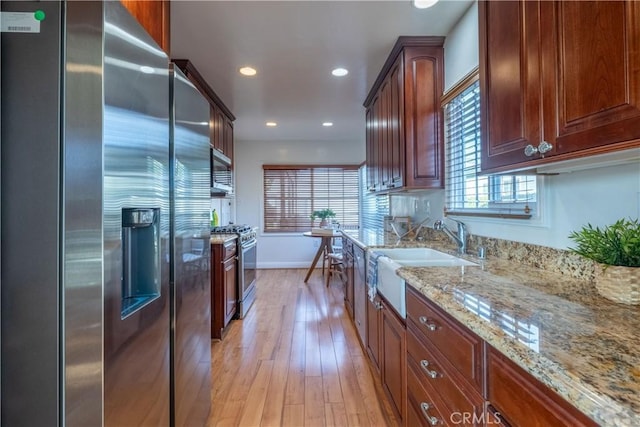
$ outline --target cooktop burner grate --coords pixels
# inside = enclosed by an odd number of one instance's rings
[[[228,224],[230,225],[211,227],[211,233],[236,233],[241,235],[251,232],[252,228],[248,225],[244,224],[239,225],[237,224]]]

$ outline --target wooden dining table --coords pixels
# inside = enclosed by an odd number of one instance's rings
[[[332,248],[332,242],[333,238],[342,236],[341,232],[334,230],[332,234],[322,233],[304,232],[303,236],[307,237],[318,238],[322,239],[315,256],[307,272],[304,282],[306,283],[311,275],[317,264],[318,260],[322,257],[324,253],[331,253],[333,249]]]

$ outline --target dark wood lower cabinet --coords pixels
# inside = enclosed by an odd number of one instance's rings
[[[406,426],[419,426],[426,427],[434,425],[449,425],[442,410],[446,407],[439,398],[437,393],[422,379],[419,373],[419,368],[409,359],[407,369],[407,407]]]
[[[358,284],[358,268],[354,268],[354,244],[345,238],[344,249],[348,279],[345,290],[345,304],[375,370],[379,375],[384,390],[402,425],[411,427],[436,425],[457,426],[565,427],[593,426],[598,425],[557,394],[489,345],[471,330],[455,319],[444,310],[408,284],[406,293],[407,319],[402,319],[380,294],[372,301],[368,300],[366,280]]]
[[[382,318],[380,297],[376,295],[373,301],[367,298],[367,352],[377,373],[380,374],[381,364],[381,351],[382,347],[381,326]]]
[[[212,255],[212,272],[211,276],[212,296],[212,322],[211,337],[215,339],[221,339],[226,326],[236,316],[238,295],[237,294],[237,243],[235,239],[224,243],[216,244],[212,244],[211,257]]]
[[[420,332],[415,329],[413,323],[407,323],[407,366],[413,370],[420,383],[434,391],[431,395],[432,399],[438,398],[442,403],[436,406],[439,413],[445,417],[446,423],[468,426],[484,426],[484,400],[481,395],[474,390],[465,379],[460,377],[444,357],[433,348],[424,342]]]
[[[412,287],[408,286],[406,295],[407,307],[407,342],[406,346],[407,370],[407,425],[428,425],[432,422],[442,425],[466,426],[561,427],[595,426],[596,424],[557,394],[517,365]]]
[[[226,326],[236,314],[238,297],[237,292],[236,275],[237,271],[236,264],[236,257],[234,256],[224,261],[222,264],[224,279],[225,293],[224,297],[225,303],[225,312],[224,325]]]
[[[412,288],[407,288],[406,298],[408,323],[412,325],[416,333],[428,347],[439,353],[440,359],[449,364],[454,374],[458,374],[461,379],[468,382],[478,393],[482,393],[483,377],[482,365],[483,357],[483,340],[470,330],[454,319],[439,307]]]
[[[382,355],[381,378],[383,387],[388,395],[395,410],[402,420],[405,418],[406,378],[405,370],[406,334],[404,322],[387,303],[383,299],[382,316]]]
[[[363,248],[354,245],[353,250],[353,311],[354,321],[361,343],[365,349],[367,345],[367,304],[366,273],[366,262]]]
[[[343,244],[343,256],[346,279],[344,295],[345,305],[351,319],[354,320],[354,266],[353,243],[347,239],[346,244]]]
[[[596,426],[597,424],[569,404],[557,394],[496,350],[488,346],[487,370],[488,400],[501,420],[505,421],[512,426]]]

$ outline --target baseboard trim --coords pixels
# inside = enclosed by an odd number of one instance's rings
[[[258,269],[284,269],[288,268],[295,269],[309,269],[309,262],[260,262],[256,264]],[[316,267],[316,269],[321,269],[323,265],[319,262]]]

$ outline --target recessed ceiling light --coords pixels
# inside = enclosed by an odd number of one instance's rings
[[[332,122],[324,122],[323,121],[322,126],[326,127],[330,127],[334,125],[333,124]]]
[[[268,122],[267,122],[264,124],[268,127],[276,127],[278,123],[270,121]]]
[[[149,74],[153,74],[154,72],[154,68],[144,65],[146,66],[140,66],[140,70],[142,73]]]
[[[439,0],[413,0],[413,6],[419,9],[423,9],[431,7],[436,4]]]
[[[248,66],[247,66],[240,68],[239,71],[242,75],[247,76],[255,76],[257,73],[256,69],[253,68]]]
[[[344,68],[337,68],[333,70],[332,71],[332,75],[340,77],[342,76],[346,76],[348,74],[348,70]]]

